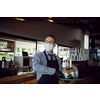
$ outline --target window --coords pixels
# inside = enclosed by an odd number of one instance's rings
[[[63,60],[65,60],[70,57],[70,48],[68,47],[60,46],[58,47],[59,51],[58,57],[59,56],[61,59],[63,56]]]
[[[97,49],[97,59],[100,60],[100,49]]]
[[[14,57],[14,40],[6,39],[0,38],[0,60],[2,60],[2,57],[5,57],[6,61],[10,61],[11,58],[13,61]]]
[[[57,43],[53,50],[53,53],[56,55],[58,55],[58,46]]]
[[[12,52],[0,52],[0,60],[2,60],[2,57],[5,57],[6,61],[10,61],[11,58],[13,61],[14,57],[14,53]]]
[[[0,52],[14,52],[14,41],[4,40],[6,39],[0,39]]]
[[[37,42],[37,50],[40,52],[44,51],[44,42],[38,41]]]
[[[89,36],[88,35],[84,35],[84,49],[89,49]]]
[[[15,56],[22,56],[22,52],[28,52],[28,56],[34,57],[34,56],[36,49],[36,42],[34,41],[26,41],[22,40],[24,41],[15,41]]]

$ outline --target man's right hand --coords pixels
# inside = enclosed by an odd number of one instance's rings
[[[56,69],[55,68],[54,75],[56,73]]]
[[[65,78],[64,74],[60,71],[58,70],[56,70],[55,74],[57,78]]]

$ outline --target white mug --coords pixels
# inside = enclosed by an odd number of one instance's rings
[[[73,76],[71,77],[74,77],[74,72],[69,73]]]
[[[65,62],[63,62],[62,65],[63,68],[66,68],[67,67],[67,63]]]
[[[65,77],[66,79],[68,75],[68,73],[67,72],[65,73],[63,73]]]

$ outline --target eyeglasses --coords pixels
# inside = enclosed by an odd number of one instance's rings
[[[45,43],[49,43],[52,44],[56,42],[50,41],[45,40]]]

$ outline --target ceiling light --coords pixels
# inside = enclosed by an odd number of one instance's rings
[[[13,18],[16,20],[25,21],[25,19],[19,18]]]
[[[51,18],[53,17],[48,17]]]
[[[48,21],[50,22],[54,22],[54,21],[49,19]]]

